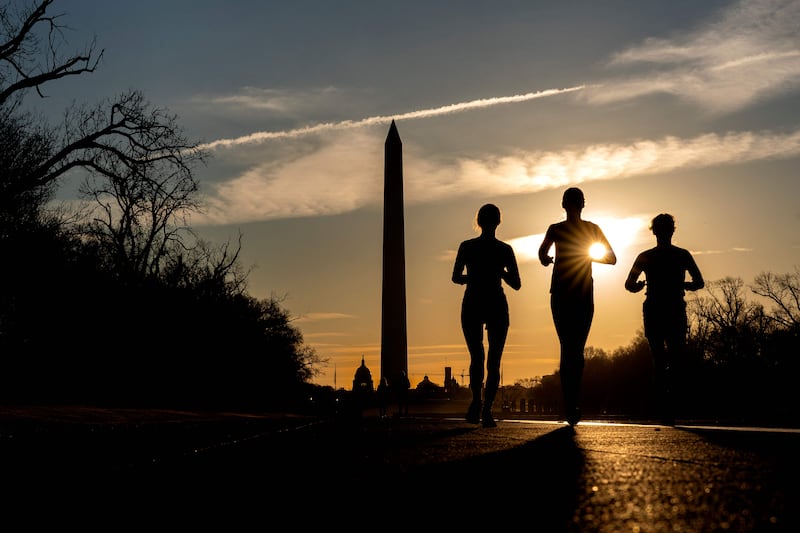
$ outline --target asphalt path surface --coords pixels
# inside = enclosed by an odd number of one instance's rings
[[[360,416],[321,418],[291,415],[79,409],[0,409],[0,461],[6,516],[25,508],[25,530],[34,530],[56,517],[61,526],[94,525],[104,530],[137,529],[308,530],[336,527],[359,531],[415,529],[425,531],[523,528],[528,531],[591,531],[614,532],[799,531],[800,432],[795,430],[726,427],[685,423],[672,426],[585,420],[573,428],[562,422],[499,417],[496,429],[465,423],[458,414],[413,412],[407,417],[381,418],[369,411]],[[33,501],[40,512],[31,515],[27,508]]]

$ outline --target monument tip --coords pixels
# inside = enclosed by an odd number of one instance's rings
[[[387,142],[390,141],[400,143],[400,137],[396,125],[394,118],[391,123],[387,137]]]

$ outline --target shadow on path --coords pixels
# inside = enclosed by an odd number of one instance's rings
[[[535,531],[562,531],[568,529],[577,506],[584,483],[582,476],[584,457],[574,440],[575,433],[572,427],[565,426],[506,450],[480,454],[463,459],[414,468],[405,479],[421,489],[411,492],[417,495],[416,502],[430,503],[427,510],[436,512],[437,508],[446,515],[452,513],[455,523],[467,525],[491,521],[500,527],[524,523]],[[450,506],[436,504],[440,499]]]

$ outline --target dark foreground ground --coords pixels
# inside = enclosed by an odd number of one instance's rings
[[[12,530],[33,531],[56,522],[60,529],[145,530],[314,530],[329,528],[363,531],[412,529],[418,531],[494,530],[639,532],[658,531],[799,531],[800,432],[718,427],[680,422],[676,427],[588,420],[572,428],[554,420],[498,419],[498,427],[485,429],[462,421],[460,406],[435,407],[416,405],[407,417],[380,418],[370,410],[359,417],[319,418],[309,416],[88,408],[0,407],[0,481],[3,487],[2,513]]]

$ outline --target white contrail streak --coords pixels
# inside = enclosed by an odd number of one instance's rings
[[[208,150],[284,138],[293,138],[323,131],[345,129],[380,124],[386,124],[394,120],[416,119],[425,118],[511,103],[517,103],[540,98],[568,93],[584,89],[585,85],[559,89],[552,89],[512,96],[486,98],[453,104],[435,108],[419,110],[391,116],[378,116],[357,120],[348,120],[331,123],[323,123],[290,130],[271,132],[258,132],[237,138],[216,140],[199,146],[199,148]]]

